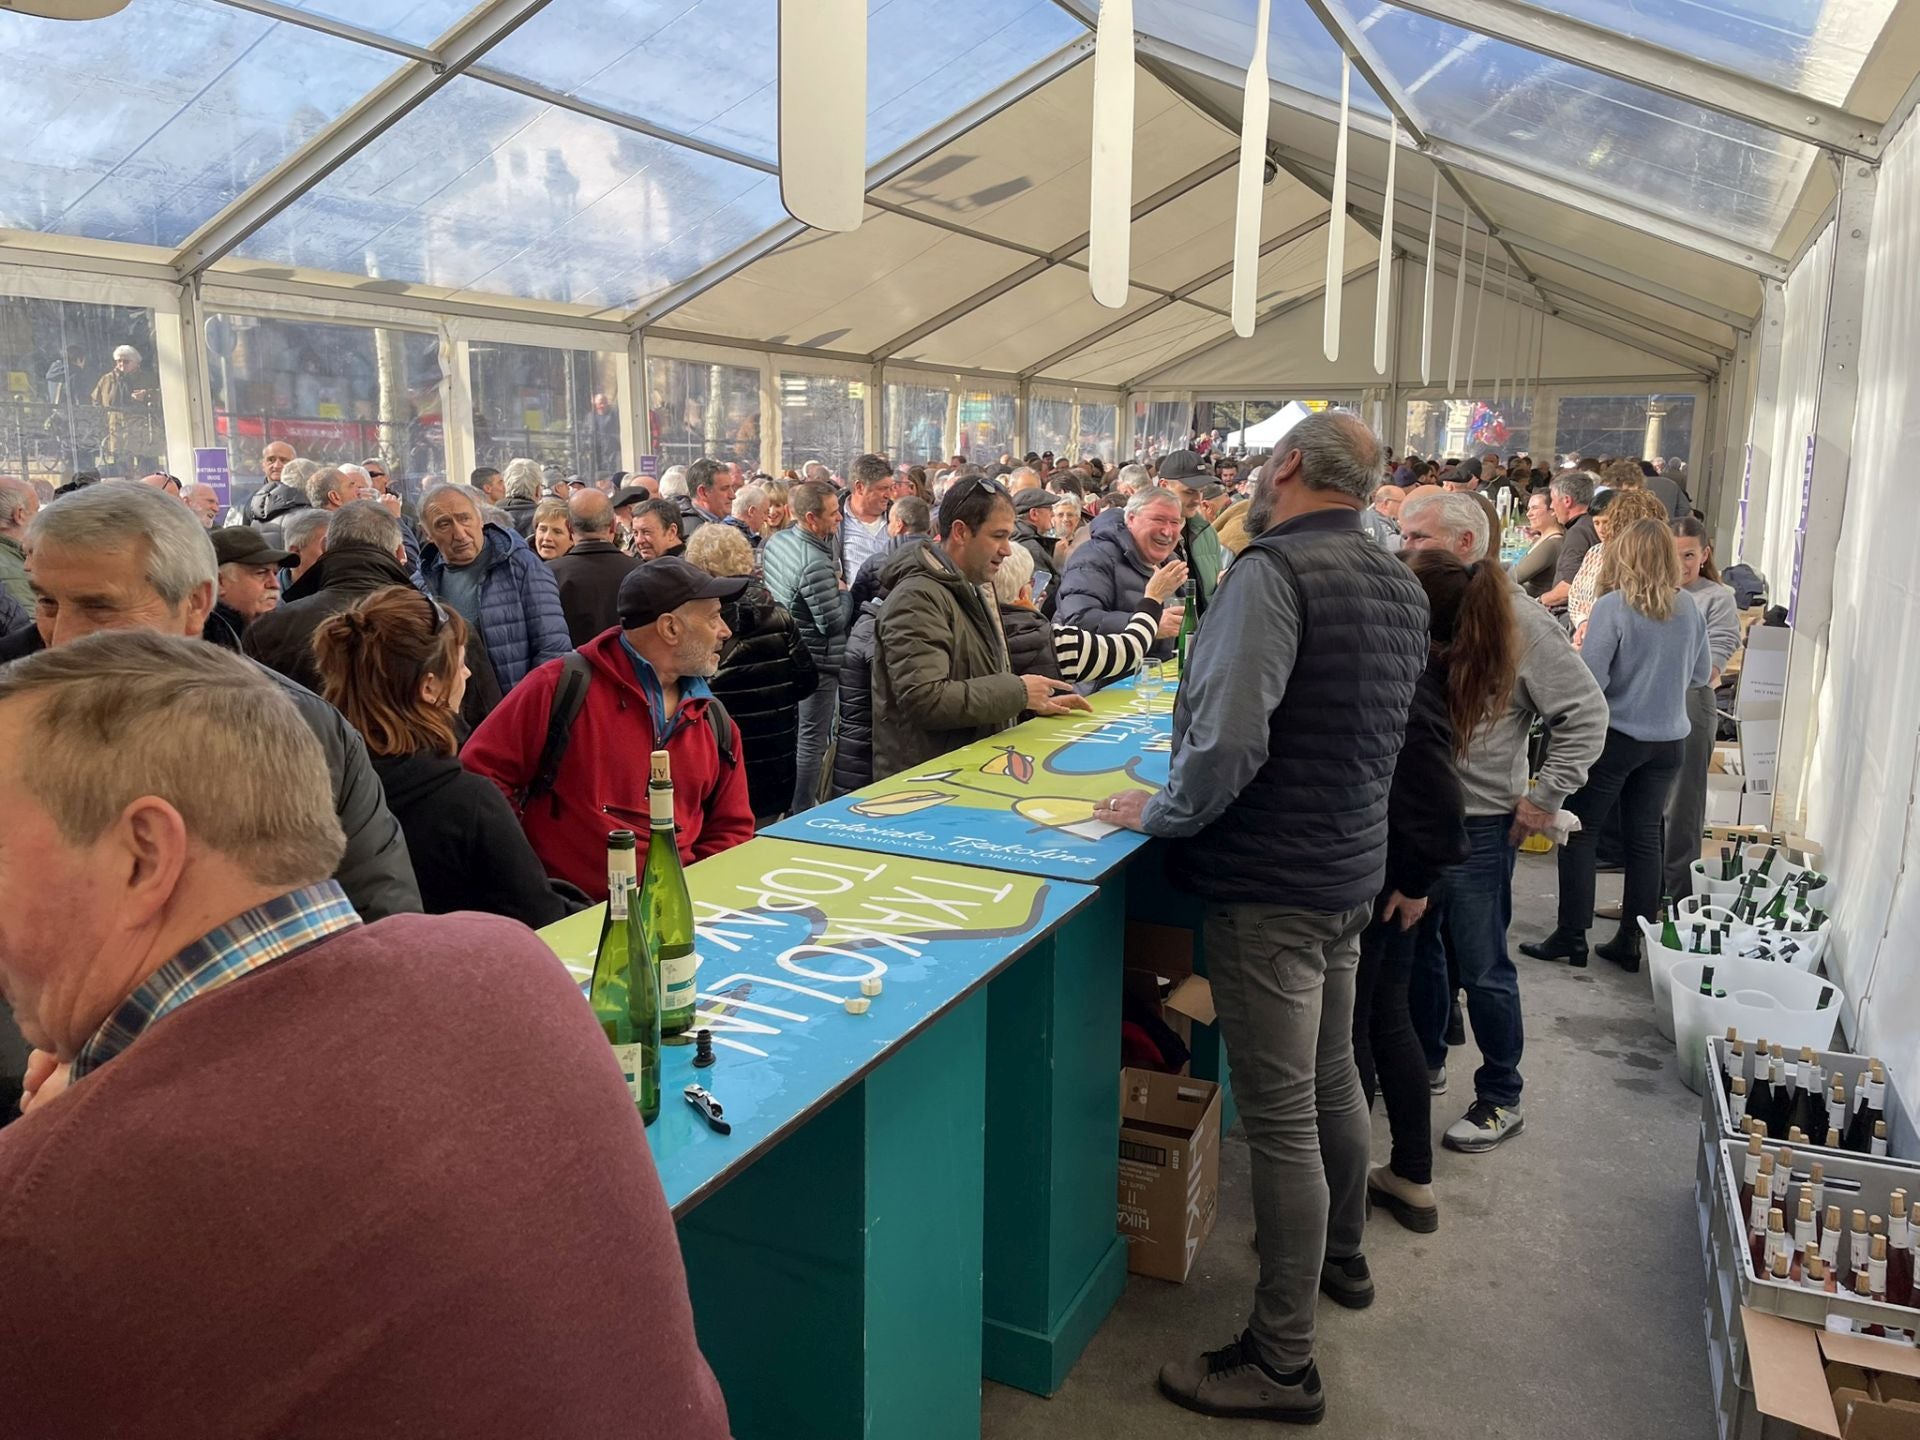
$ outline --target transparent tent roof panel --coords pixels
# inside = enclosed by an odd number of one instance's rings
[[[244,258],[461,290],[487,291],[561,303],[627,309],[678,282],[778,223],[784,215],[773,176],[547,105],[464,77],[449,84],[241,246]]]
[[[574,97],[770,161],[777,159],[778,0],[555,0],[486,55],[482,64]],[[1086,30],[1052,0],[972,0],[960,7],[937,0],[869,0],[867,153],[870,161],[883,157],[1084,34]]]
[[[79,24],[8,14],[0,17],[0,72],[32,81],[8,86],[9,163],[0,169],[0,227],[174,248],[402,64],[387,54],[204,0],[145,0],[114,16]]]
[[[1142,317],[1138,322],[1049,367],[1048,373],[1059,378],[1118,385],[1202,344],[1230,334],[1230,322],[1208,312],[1177,303]]]
[[[1830,104],[1843,104],[1895,6],[1895,0],[1531,0],[1542,8],[1743,73]]]
[[[1135,0],[1135,26],[1140,32],[1199,54],[1225,61],[1244,70],[1253,53],[1257,0]],[[1274,0],[1270,14],[1268,70],[1271,80],[1335,101],[1339,100],[1341,51],[1327,30],[1301,0]],[[1387,109],[1356,72],[1349,92],[1354,106],[1385,118]]]
[[[1386,4],[1359,0],[1328,0],[1354,33],[1364,38],[1403,93],[1415,119],[1441,137],[1548,174],[1562,173],[1599,192],[1622,194],[1759,246],[1772,246],[1815,155],[1813,147],[1719,113]]]
[[[384,37],[413,45],[429,45],[450,30],[473,9],[473,0],[280,0],[290,8],[324,19],[341,22]]]

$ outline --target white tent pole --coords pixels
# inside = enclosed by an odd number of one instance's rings
[[[1496,331],[1492,351],[1494,357],[1493,400],[1497,410],[1501,399],[1506,356],[1504,352],[1508,290],[1510,274],[1503,266],[1500,295],[1500,306],[1496,313]]]
[[[1398,118],[1391,122],[1389,140],[1389,156],[1383,207],[1376,307],[1374,363],[1376,374],[1386,376],[1388,365],[1388,339],[1391,316],[1391,293],[1393,281],[1392,250],[1394,227],[1395,181],[1399,134]]]
[[[1450,398],[1455,395],[1461,336],[1464,321],[1469,228],[1472,211],[1468,210],[1463,212],[1459,250],[1460,262],[1456,271],[1456,294],[1449,357],[1447,390]]]
[[[1135,45],[1132,0],[1101,0],[1095,49],[1088,263],[1093,296],[1104,308],[1121,309],[1127,304],[1130,284],[1130,254],[1135,106]]]
[[[1323,353],[1329,362],[1337,361],[1340,353],[1344,267],[1350,104],[1351,61],[1342,56],[1340,116],[1330,208],[1327,253],[1327,285],[1324,304],[1323,331]]]
[[[1268,41],[1271,0],[1259,0],[1255,30],[1255,43],[1245,82],[1238,168],[1231,315],[1234,333],[1242,339],[1254,334],[1260,260],[1260,242],[1270,100]]]
[[[781,200],[791,216],[816,229],[843,232],[859,229],[865,209],[868,17],[865,0],[782,0],[778,8],[778,99]]]
[[[1466,395],[1470,398],[1474,387],[1477,364],[1477,353],[1486,293],[1488,266],[1492,241],[1491,233],[1487,232],[1483,237],[1482,257],[1476,293],[1472,333],[1464,389]],[[1466,257],[1463,249],[1462,258],[1462,269],[1466,267]]]
[[[1423,386],[1432,384],[1433,324],[1434,320],[1439,187],[1440,183],[1440,172],[1435,168],[1433,176],[1433,192],[1430,204],[1430,220],[1424,281],[1421,353],[1421,378]]]

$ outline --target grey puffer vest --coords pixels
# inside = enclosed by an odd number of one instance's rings
[[[1371,902],[1383,884],[1388,838],[1388,800],[1414,689],[1429,654],[1428,603],[1420,584],[1401,561],[1379,549],[1349,511],[1312,513],[1276,527],[1250,544],[1235,565],[1279,564],[1296,591],[1300,609],[1298,651],[1283,700],[1270,717],[1268,761],[1220,818],[1195,837],[1171,843],[1167,870],[1175,883],[1210,899],[1267,903],[1336,914]],[[1202,643],[1259,644],[1259,636],[1228,637],[1203,633]]]

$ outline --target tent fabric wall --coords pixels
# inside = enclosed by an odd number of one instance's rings
[[[1915,557],[1920,555],[1920,509],[1912,505],[1906,461],[1920,444],[1920,394],[1915,369],[1920,347],[1920,134],[1909,124],[1883,160],[1868,256],[1867,291],[1848,500],[1835,572],[1834,607],[1809,796],[1809,831],[1823,843],[1838,890],[1830,965],[1861,1016],[1859,1048],[1883,1056],[1905,1078],[1920,1072],[1920,966],[1915,963],[1913,939],[1920,931],[1920,835],[1915,834],[1916,780],[1920,780],[1920,596]],[[1911,1080],[1903,1083],[1909,1106],[1918,1098]]]
[[[1793,271],[1786,285],[1779,396],[1764,495],[1760,494],[1762,476],[1755,474],[1744,558],[1768,578],[1772,603],[1789,604],[1793,578],[1795,547],[1810,462],[1834,257],[1834,232],[1830,225]],[[1756,502],[1764,518],[1757,525],[1751,515]]]

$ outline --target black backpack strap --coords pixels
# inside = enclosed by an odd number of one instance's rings
[[[552,792],[559,768],[570,743],[572,727],[585,701],[591,681],[591,664],[582,653],[575,651],[563,658],[552,701],[546,736],[533,779],[523,793],[521,808]]]
[[[733,726],[726,707],[718,697],[710,697],[707,704],[706,717],[712,729],[721,760],[729,770],[738,763],[733,740]]]

